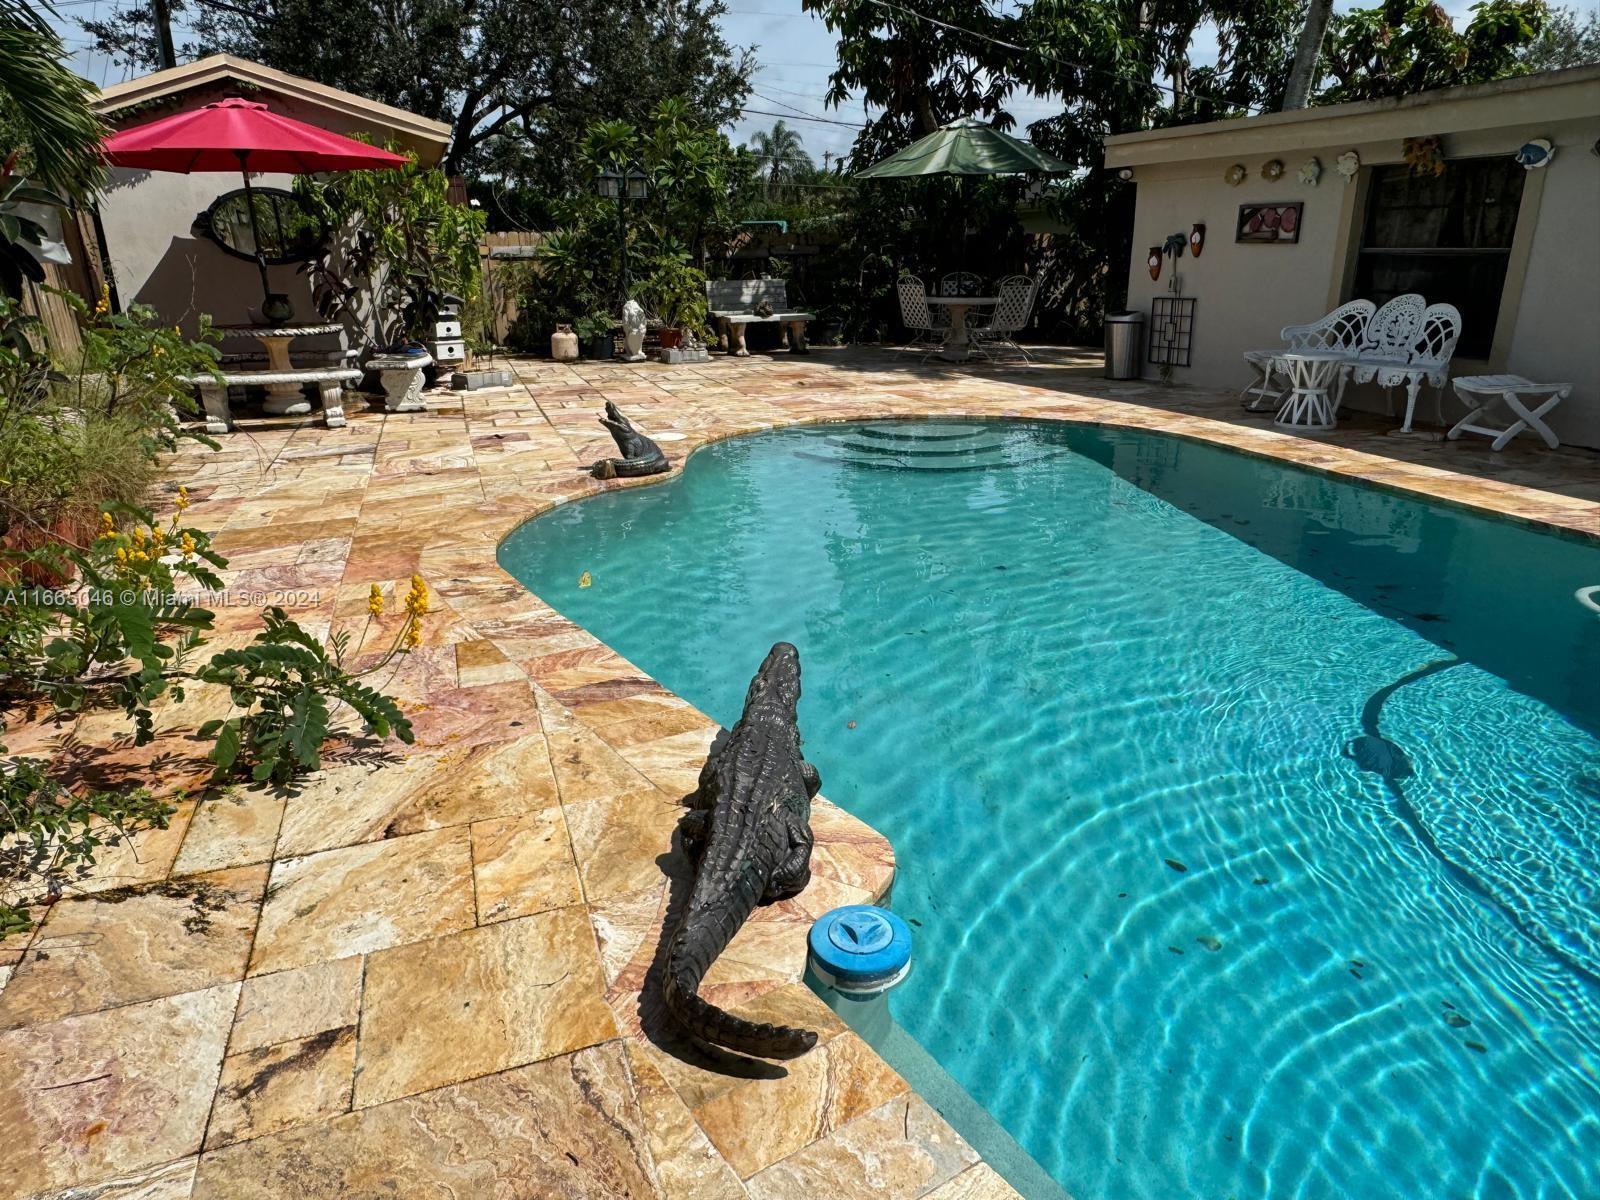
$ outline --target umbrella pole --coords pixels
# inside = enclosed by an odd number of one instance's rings
[[[267,267],[261,247],[253,191],[247,167],[248,151],[240,150],[235,152],[239,157],[256,261],[260,273],[264,302],[270,299],[272,295]]]

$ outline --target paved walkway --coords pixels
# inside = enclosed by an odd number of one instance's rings
[[[49,755],[88,781],[136,773],[179,799],[172,827],[110,854],[80,892],[51,908],[37,934],[0,942],[0,1194],[158,1200],[225,1197],[904,1197],[980,1200],[1014,1194],[904,1082],[800,984],[808,923],[828,908],[881,896],[894,875],[891,847],[863,823],[820,801],[813,883],[799,898],[762,910],[713,969],[704,994],[745,1016],[820,1029],[818,1049],[779,1066],[698,1051],[675,1036],[647,998],[662,923],[688,876],[671,834],[715,729],[710,721],[520,587],[495,565],[497,542],[522,519],[603,488],[578,468],[612,450],[594,415],[613,399],[675,459],[707,440],[798,421],[891,415],[1029,415],[1156,428],[1600,536],[1600,456],[1390,439],[1371,421],[1314,441],[1281,435],[1221,394],[1107,382],[1071,355],[1034,369],[920,367],[887,353],[821,351],[806,359],[719,359],[700,367],[516,364],[518,387],[434,400],[427,414],[356,413],[346,429],[262,423],[174,461],[169,482],[190,486],[193,522],[216,531],[231,589],[213,645],[247,642],[261,602],[283,603],[316,632],[351,631],[359,663],[394,637],[391,618],[366,627],[367,587],[380,582],[395,612],[414,572],[434,598],[423,644],[383,682],[411,713],[417,745],[347,743],[298,791],[206,790],[195,726],[227,711],[227,697],[202,689],[162,715],[156,744],[133,749],[119,714],[91,714],[70,727],[22,720],[6,734],[13,753]]]

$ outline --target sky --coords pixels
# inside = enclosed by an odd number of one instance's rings
[[[768,129],[780,117],[800,132],[806,149],[820,166],[826,153],[835,156],[847,153],[864,115],[859,100],[828,110],[823,101],[834,62],[835,40],[820,18],[802,11],[799,0],[726,0],[729,10],[721,21],[730,44],[755,48],[757,65],[746,115],[732,126],[729,134],[736,142],[745,143],[755,131]],[[120,82],[127,72],[88,50],[88,38],[75,22],[119,7],[114,0],[53,0],[63,15],[57,26],[73,55],[77,70],[99,86]],[[1008,107],[1021,127],[1059,111],[1059,104],[1047,98],[1014,96]],[[1197,65],[1214,59],[1216,43],[1202,30],[1194,55]],[[1475,0],[1441,0],[1460,28]],[[1585,12],[1600,6],[1600,0],[1556,0]],[[1340,11],[1357,6],[1356,0],[1339,0],[1335,8]],[[1012,7],[1012,0],[998,0],[1000,9]],[[182,44],[183,30],[175,29],[175,38]],[[915,7],[915,0],[901,0],[908,7]]]

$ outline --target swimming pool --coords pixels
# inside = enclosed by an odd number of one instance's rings
[[[892,906],[916,925],[917,969],[891,1002],[896,1020],[1077,1200],[1159,1197],[1597,1197],[1600,1181],[1600,623],[1572,594],[1600,580],[1600,549],[1226,451],[1151,434],[1033,423],[889,422],[792,430],[719,443],[695,454],[680,479],[565,506],[517,530],[501,547],[502,564],[533,591],[719,721],[735,719],[750,675],[774,639],[798,644],[806,673],[801,727],[827,795],[890,837],[900,862]]]

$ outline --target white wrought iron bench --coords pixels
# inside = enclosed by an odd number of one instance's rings
[[[1363,342],[1377,306],[1367,300],[1351,300],[1313,323],[1284,326],[1279,333],[1284,344],[1280,349],[1244,351],[1243,358],[1260,376],[1241,391],[1240,396],[1247,411],[1257,412],[1282,403],[1289,386],[1273,389],[1274,374],[1289,375],[1282,367],[1278,357],[1287,351],[1317,351],[1334,350],[1354,353]],[[1343,376],[1341,372],[1338,387],[1342,396]],[[1339,397],[1333,402],[1336,411]],[[1253,392],[1255,399],[1247,399]]]
[[[185,377],[184,382],[198,388],[206,417],[207,433],[219,434],[231,431],[234,425],[228,398],[229,386],[301,385],[314,382],[318,387],[324,423],[332,429],[346,424],[342,403],[342,386],[358,381],[363,373],[360,369],[331,367],[309,367],[283,371],[222,371],[218,376],[198,375]]]
[[[1440,303],[1426,306],[1422,295],[1408,294],[1391,299],[1374,316],[1366,337],[1349,369],[1349,378],[1356,383],[1375,382],[1387,391],[1402,384],[1407,388],[1406,415],[1399,433],[1410,434],[1417,400],[1424,381],[1439,391],[1441,403],[1449,366],[1463,326],[1460,313],[1452,304]]]
[[[708,280],[706,284],[709,315],[718,327],[720,349],[737,356],[748,356],[745,340],[745,326],[757,323],[780,323],[787,331],[790,352],[798,354],[807,354],[806,323],[814,319],[814,314],[789,310],[785,281],[776,279],[759,280]],[[770,315],[759,315],[754,311],[763,304],[771,308]]]

